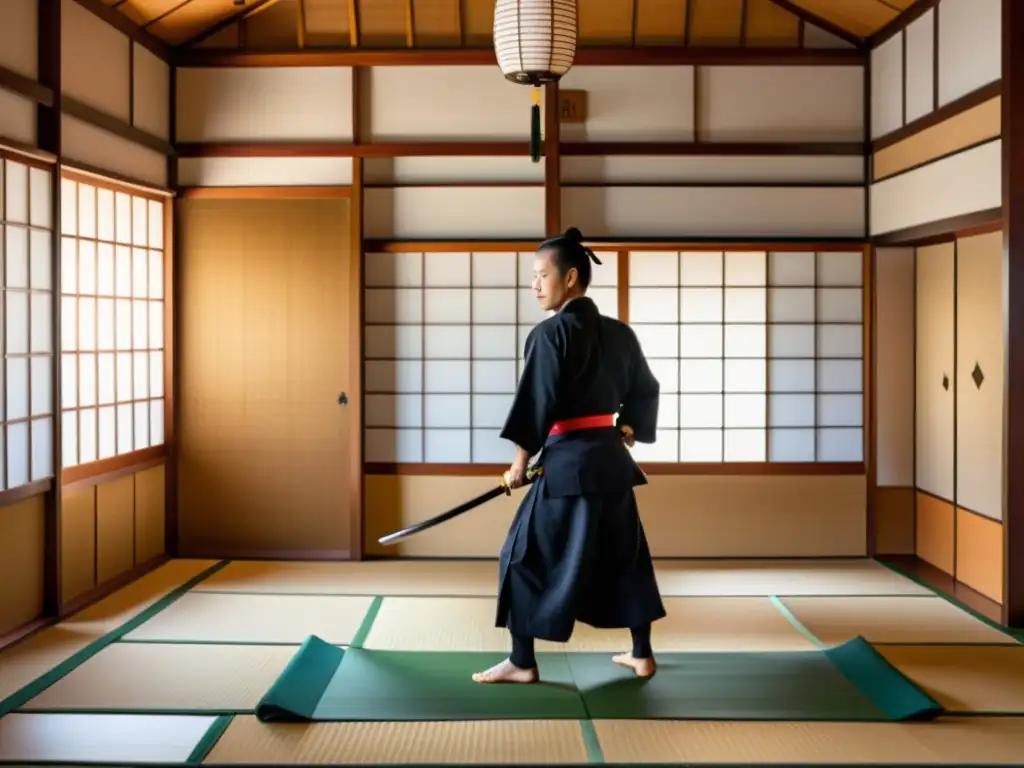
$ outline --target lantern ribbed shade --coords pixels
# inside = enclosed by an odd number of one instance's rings
[[[493,35],[498,65],[507,79],[517,83],[537,85],[556,81],[571,68],[575,54],[577,29],[577,12],[575,0],[496,0]]]

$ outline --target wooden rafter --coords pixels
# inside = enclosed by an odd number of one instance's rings
[[[801,19],[806,23],[810,23],[835,36],[859,48],[866,47],[865,39],[834,23],[818,15],[808,11],[790,0],[771,0],[772,3]]]

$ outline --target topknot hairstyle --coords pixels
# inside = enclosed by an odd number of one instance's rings
[[[589,287],[592,277],[592,269],[591,262],[601,266],[601,262],[596,256],[592,250],[583,245],[583,235],[577,227],[570,227],[564,234],[547,239],[539,246],[538,251],[549,250],[553,253],[553,260],[561,275],[565,275],[570,269],[576,268],[579,278],[579,282],[584,291]]]

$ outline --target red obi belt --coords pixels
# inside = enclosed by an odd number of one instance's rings
[[[614,414],[606,414],[604,415],[586,416],[559,421],[555,423],[549,433],[549,437],[584,429],[614,427]]]

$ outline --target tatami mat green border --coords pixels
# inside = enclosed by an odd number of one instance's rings
[[[218,741],[229,727],[233,719],[233,715],[220,715],[209,728],[203,737],[195,746],[186,761],[186,765],[200,765],[213,749]]]
[[[53,685],[104,649],[158,614],[186,594],[195,586],[225,567],[230,561],[223,560],[206,569],[177,587],[118,627],[97,639],[80,651],[76,653],[0,702],[0,717],[14,711]]]

